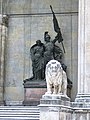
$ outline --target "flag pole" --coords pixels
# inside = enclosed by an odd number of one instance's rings
[[[50,6],[53,16],[54,31],[57,33],[58,41],[59,42],[61,42],[62,47],[65,54],[65,48],[64,47],[62,35],[60,29],[57,19],[51,5]]]

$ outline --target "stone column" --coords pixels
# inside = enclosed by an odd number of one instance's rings
[[[7,27],[8,17],[5,15],[1,16],[3,15],[0,15],[0,105],[3,105],[4,103],[4,82],[5,70],[4,72],[5,68],[5,42],[7,38]]]
[[[78,34],[78,93],[76,97],[75,101],[83,105],[81,106],[84,107],[88,104],[89,107],[90,105],[90,0],[79,0],[79,23],[78,28],[79,26],[78,31],[79,29]]]

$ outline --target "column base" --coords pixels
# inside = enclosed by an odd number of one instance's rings
[[[86,108],[90,108],[90,94],[78,94],[76,97],[74,104],[73,102],[73,107]]]

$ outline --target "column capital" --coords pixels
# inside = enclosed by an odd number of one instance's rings
[[[8,27],[8,17],[9,19],[8,15],[1,15],[0,13],[0,24],[4,25],[4,26]]]

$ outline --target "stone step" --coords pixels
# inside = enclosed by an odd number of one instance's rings
[[[0,117],[0,120],[40,120],[40,118],[36,118],[28,117],[10,117],[6,116],[8,117]]]
[[[41,113],[34,111],[36,112],[30,112],[24,111],[26,112],[22,111],[24,112],[19,111],[21,112],[17,111],[18,112],[14,111],[7,111],[3,112],[5,111],[0,111],[0,116],[4,114],[5,115],[9,114],[7,115],[11,114],[9,115],[16,115],[14,114],[19,115],[39,115]]]
[[[10,113],[3,114],[5,113],[1,114],[0,113],[0,117],[3,116],[1,117],[6,116],[4,117],[8,116],[13,117],[13,116],[20,117],[28,116],[29,117],[39,117],[39,114],[23,114],[17,113],[19,114],[15,113],[12,114]]]
[[[38,106],[0,106],[0,109],[38,109]]]
[[[1,107],[0,105],[0,111],[6,111],[4,110],[8,111],[6,110],[11,111],[17,111],[15,110],[22,111],[34,111],[38,112],[39,110],[39,108],[37,106],[35,107],[36,106],[32,107],[28,107],[24,106],[22,107],[16,106],[18,107],[14,106],[3,106]]]
[[[40,118],[39,114],[40,116],[39,109],[37,106],[0,106],[0,120],[39,120],[39,116]]]

